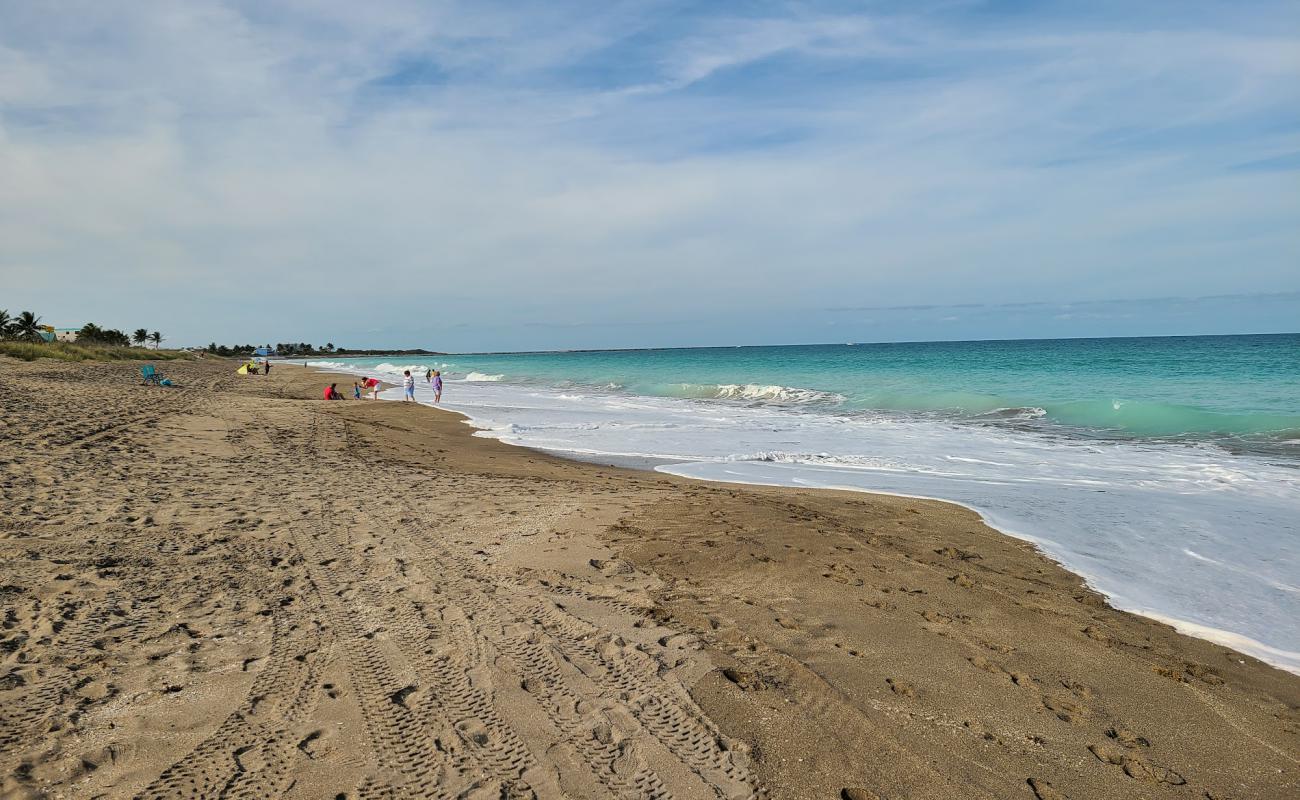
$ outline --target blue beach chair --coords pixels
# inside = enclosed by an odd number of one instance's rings
[[[159,385],[162,379],[162,375],[156,369],[152,364],[141,366],[141,371],[143,383]]]

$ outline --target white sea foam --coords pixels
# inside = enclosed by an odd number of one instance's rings
[[[465,382],[497,382],[502,380],[505,376],[500,374],[492,375],[476,372],[470,372],[461,379]]]
[[[820,413],[822,405],[769,401],[739,403],[709,399],[647,397],[587,390],[577,393],[498,382],[456,381],[443,396],[444,405],[467,414],[483,435],[531,447],[581,454],[648,458],[666,462],[659,470],[689,477],[760,484],[850,489],[939,498],[971,507],[1001,531],[1032,541],[1122,608],[1173,622],[1180,630],[1229,645],[1285,669],[1300,672],[1300,592],[1295,586],[1300,564],[1300,472],[1258,456],[1230,454],[1215,447],[1067,439],[996,426],[944,422],[931,418]],[[417,397],[432,397],[420,383]]]
[[[413,374],[423,375],[429,368],[422,364],[416,364],[398,365],[386,363],[382,363],[372,369],[376,372],[382,373],[388,375],[403,375],[404,371],[409,371]]]
[[[1047,415],[1047,411],[1039,407],[1005,407],[994,409],[979,415],[979,417],[997,419],[1019,419],[1030,420],[1043,418]]]
[[[689,398],[739,400],[757,402],[768,402],[780,404],[841,404],[845,399],[842,395],[832,392],[777,385],[747,384],[680,384],[680,395]]]

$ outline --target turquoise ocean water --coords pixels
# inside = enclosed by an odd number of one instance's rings
[[[618,388],[629,393],[670,397],[735,399],[821,406],[826,412],[883,411],[925,414],[971,420],[1023,417],[1070,428],[1071,432],[1136,436],[1211,436],[1259,444],[1300,439],[1300,334],[1290,335],[954,342],[685,349],[460,356],[444,360],[460,370],[556,384]]]
[[[563,453],[652,464],[661,471],[706,479],[795,486],[846,488],[941,498],[970,506],[1004,532],[1028,539],[1110,597],[1111,602],[1300,672],[1300,334],[1283,335],[875,344],[453,355],[413,359],[328,359],[317,365],[391,378],[405,369],[441,368],[447,376],[444,404],[468,415],[484,436]],[[428,386],[420,385],[419,400],[432,401]]]

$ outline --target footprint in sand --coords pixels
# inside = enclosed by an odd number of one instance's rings
[[[393,704],[401,706],[405,708],[412,708],[415,704],[415,699],[413,696],[417,695],[419,688],[414,685],[407,685],[389,695],[389,699]]]
[[[780,684],[774,678],[752,671],[734,668],[727,668],[722,670],[723,676],[733,683],[743,691],[748,692],[759,691],[774,688]]]
[[[1144,737],[1140,736],[1128,728],[1118,725],[1109,728],[1105,731],[1105,735],[1125,747],[1131,749],[1135,749],[1141,747],[1150,747],[1150,742]]]
[[[1073,695],[1082,700],[1089,700],[1094,696],[1094,692],[1091,687],[1072,680],[1061,680],[1061,685],[1070,691]]]
[[[1041,701],[1044,708],[1051,712],[1060,720],[1072,724],[1081,724],[1089,712],[1087,707],[1073,699],[1049,696],[1044,696]]]
[[[1005,673],[1004,669],[998,665],[981,656],[975,656],[968,658],[969,663],[976,668],[996,675]]]
[[[1083,629],[1084,635],[1093,640],[1102,643],[1109,643],[1109,636],[1103,631],[1095,625],[1089,625]]]
[[[982,559],[981,555],[975,552],[962,550],[951,546],[946,546],[933,551],[937,554],[949,558],[965,561]]]
[[[297,748],[310,759],[316,760],[322,757],[332,749],[331,736],[329,732],[317,729],[309,733],[297,743]]]
[[[1210,685],[1215,686],[1221,685],[1225,683],[1224,679],[1213,669],[1207,666],[1188,662],[1184,664],[1184,671],[1189,675],[1199,679]]]
[[[1105,763],[1120,766],[1128,777],[1147,783],[1174,786],[1182,786],[1187,782],[1181,775],[1174,771],[1133,756],[1108,744],[1090,744],[1089,749],[1097,759]]]
[[[489,729],[480,719],[470,717],[456,723],[455,727],[457,731],[465,741],[481,746],[487,745],[490,740]]]
[[[1028,784],[1038,800],[1068,800],[1067,796],[1055,788],[1050,783],[1043,779],[1030,777],[1027,781]]]

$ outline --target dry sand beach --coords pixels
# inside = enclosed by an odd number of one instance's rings
[[[1300,796],[1300,677],[1108,606],[1071,574],[957,506],[888,496],[715,485],[559,459],[476,437],[457,415],[404,403],[318,401],[327,375],[285,365],[266,377],[237,377],[228,361],[167,364],[180,389],[140,386],[135,365],[0,362],[0,793],[3,797],[932,798],[1279,798]]]

